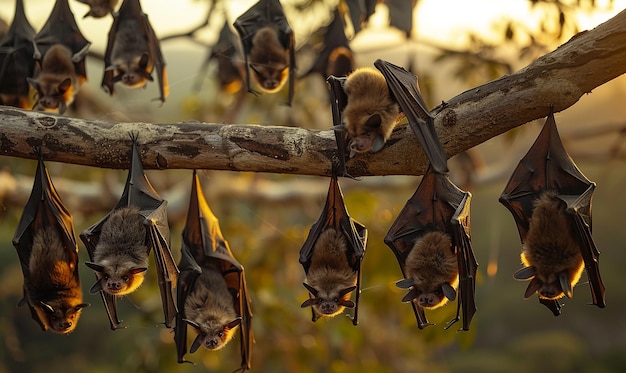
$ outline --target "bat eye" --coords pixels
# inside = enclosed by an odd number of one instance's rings
[[[110,276],[106,274],[103,276],[104,280],[108,280],[110,277]]]
[[[337,297],[333,299],[334,302],[338,302],[339,301],[339,297],[338,299]]]
[[[130,281],[129,280],[129,276],[127,275],[125,275],[121,278],[126,282]]]
[[[223,337],[224,332],[223,334],[223,332],[219,332],[218,334],[218,338],[219,336],[220,338]]]

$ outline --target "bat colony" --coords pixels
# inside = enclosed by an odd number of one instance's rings
[[[402,276],[396,287],[407,290],[401,301],[411,304],[420,330],[430,324],[425,314],[456,300],[456,316],[446,325],[446,329],[461,320],[461,330],[469,330],[476,309],[475,291],[477,264],[471,242],[470,211],[471,193],[459,189],[448,177],[447,157],[435,131],[434,120],[421,95],[416,77],[403,68],[378,59],[372,68],[354,68],[354,61],[338,13],[327,29],[325,48],[311,70],[328,78],[338,157],[320,218],[313,224],[299,254],[309,298],[300,307],[311,308],[312,321],[350,311],[353,324],[357,326],[362,264],[367,246],[367,229],[348,215],[337,177],[346,175],[346,163],[363,153],[383,152],[400,118],[405,117],[431,164],[417,188],[391,226],[384,240],[396,257]],[[124,192],[112,211],[79,235],[91,259],[84,264],[94,271],[96,281],[88,292],[101,295],[112,329],[121,328],[116,305],[117,298],[139,290],[150,268],[149,257],[153,254],[166,327],[174,328],[178,362],[184,362],[186,352],[194,353],[200,346],[216,351],[238,338],[242,359],[240,370],[249,370],[252,337],[250,301],[242,265],[236,260],[204,198],[195,170],[180,262],[175,264],[171,253],[165,201],[156,193],[143,173],[136,135],[132,135],[129,173]],[[580,172],[562,146],[551,110],[542,132],[516,168],[499,200],[512,214],[520,235],[522,268],[513,275],[516,280],[530,280],[523,297],[536,297],[557,316],[561,311],[560,298],[571,298],[585,268],[595,306],[605,307],[604,290],[598,266],[599,252],[591,237],[591,199],[595,185]],[[78,247],[70,215],[54,189],[39,149],[35,149],[39,158],[33,189],[13,239],[24,277],[22,305],[28,305],[32,316],[42,329],[64,334],[73,331],[85,306],[78,274]],[[26,18],[22,0],[17,0],[13,23],[0,43],[0,104],[64,113],[87,78],[84,60],[90,45],[79,31],[67,0],[57,0],[45,26],[36,34]],[[84,17],[113,17],[104,58],[103,90],[113,95],[116,82],[135,89],[152,81],[155,70],[159,83],[161,102],[169,95],[165,62],[155,33],[138,0],[123,0],[116,12],[117,1],[77,0],[91,7]],[[278,0],[261,0],[234,21],[242,43],[245,67],[223,74],[222,89],[244,77],[249,91],[251,74],[262,92],[275,93],[289,81],[289,100],[291,104],[295,69],[294,36]],[[208,59],[237,54],[226,24],[219,39],[226,44],[214,50]],[[187,326],[197,333],[188,351]],[[32,102],[30,88],[37,93]]]

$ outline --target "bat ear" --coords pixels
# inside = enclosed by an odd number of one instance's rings
[[[529,266],[521,269],[515,272],[515,274],[513,275],[515,279],[520,280],[527,280],[535,276],[536,274],[536,268],[533,266]]]
[[[149,54],[147,53],[143,53],[141,57],[139,62],[139,66],[142,70],[146,70],[148,65],[149,59]]]
[[[399,288],[404,289],[408,289],[412,286],[414,285],[414,280],[411,278],[406,278],[396,282],[396,286]]]
[[[525,292],[524,297],[524,298],[528,298],[538,291],[541,288],[542,284],[540,280],[535,277],[530,282]]]
[[[190,353],[195,353],[202,343],[202,341],[205,337],[204,333],[201,333],[197,335],[192,344],[190,348]]]
[[[356,286],[352,285],[354,286],[351,286],[342,290],[339,292],[339,296],[342,297],[347,294],[355,290],[356,288]]]
[[[301,304],[301,308],[305,308],[313,305],[319,302],[319,299],[315,298],[310,298]]]
[[[199,331],[200,331],[200,329],[199,325],[195,322],[191,320],[187,319],[184,319],[182,320],[191,326],[195,329]]]
[[[381,118],[380,114],[373,114],[368,118],[364,124],[364,127],[368,129],[373,130],[379,128],[381,125]]]
[[[85,262],[85,265],[92,269],[93,270],[99,273],[103,273],[104,271],[104,267],[101,265],[91,262]]]
[[[318,290],[314,288],[308,284],[307,283],[303,283],[304,287],[315,297],[319,296],[318,295]]]
[[[572,298],[573,294],[573,290],[570,282],[569,279],[567,271],[562,271],[559,276],[560,285],[563,292],[566,297],[571,298]]]
[[[355,307],[355,303],[354,302],[350,300],[346,300],[340,299],[338,303],[338,304],[347,308],[353,308]]]
[[[240,325],[242,320],[242,318],[241,317],[237,317],[237,318],[225,325],[225,328],[232,329]]]
[[[455,300],[456,296],[456,290],[448,283],[444,283],[443,285],[442,283],[442,288],[444,295],[447,299],[451,301]]]
[[[60,84],[59,82],[58,88],[59,92],[64,93],[71,87],[72,83],[70,78],[65,78]]]
[[[90,304],[88,303],[82,303],[78,305],[75,308],[76,311],[78,311],[84,308],[86,308],[90,306]]]
[[[145,267],[133,267],[135,268],[131,268],[129,272],[134,275],[140,273],[144,272],[149,268]]]
[[[40,301],[40,304],[44,310],[48,313],[53,314],[54,312],[54,308],[48,304],[42,301]]]
[[[410,302],[417,298],[420,294],[419,290],[416,289],[418,288],[412,288],[402,299],[401,301],[405,303],[408,302]]]
[[[91,294],[95,294],[102,291],[103,290],[102,283],[100,279],[98,279],[91,287],[89,290],[90,295]]]
[[[384,147],[385,141],[383,137],[384,136],[376,135],[375,135],[372,142],[372,146],[370,150],[370,152],[375,153],[379,151]]]

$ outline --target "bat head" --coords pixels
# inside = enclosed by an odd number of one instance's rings
[[[524,298],[528,298],[537,292],[538,298],[549,300],[555,300],[566,296],[570,299],[573,295],[573,287],[578,281],[583,266],[582,264],[579,272],[577,267],[574,271],[564,270],[558,273],[540,273],[535,266],[528,266],[519,270],[514,274],[514,278],[520,280],[531,280],[524,294]]]
[[[238,316],[237,318],[225,324],[216,319],[211,319],[207,320],[201,324],[199,324],[187,319],[185,321],[195,329],[198,334],[191,346],[190,351],[193,354],[201,345],[211,350],[218,350],[224,347],[232,338],[236,329],[241,324],[242,318]]]
[[[36,92],[36,102],[33,109],[62,114],[66,111],[67,107],[73,102],[75,91],[71,77],[52,74],[42,73],[37,79],[27,78],[27,80]]]
[[[408,289],[410,288],[409,292],[402,298],[402,302],[410,302],[415,300],[419,306],[428,309],[434,309],[445,305],[449,300],[452,301],[456,298],[456,290],[455,285],[447,282],[431,285],[426,285],[422,282],[419,286],[413,278],[406,278],[395,283],[399,288]]]
[[[263,91],[270,93],[274,93],[280,90],[287,80],[288,76],[289,64],[288,51],[279,41],[277,30],[271,25],[260,28],[254,35],[252,41],[252,47],[249,54],[250,64],[255,80]]]
[[[144,273],[147,269],[147,267],[128,266],[127,263],[118,263],[114,264],[107,261],[102,261],[101,263],[85,262],[87,266],[95,271],[98,278],[96,282],[90,289],[90,293],[94,294],[100,291],[104,291],[112,295],[125,295],[137,290],[144,280]]]
[[[113,65],[107,68],[107,70],[115,70],[115,76],[112,82],[120,82],[131,88],[137,88],[144,87],[149,81],[153,81],[152,75],[151,75],[154,65],[148,53],[143,53],[143,54],[129,58],[120,58],[113,61]]]
[[[311,294],[314,297],[307,300],[300,305],[303,308],[311,306],[317,314],[329,317],[332,317],[342,313],[345,308],[355,308],[355,303],[349,299],[350,293],[356,289],[354,285],[344,288],[341,285],[333,284],[333,286],[320,286],[319,289],[312,286],[304,282],[303,284]]]
[[[349,75],[344,84],[344,90],[348,99],[347,103],[342,113],[343,126],[351,139],[350,147],[351,157],[358,153],[371,151],[376,152],[381,150],[388,139],[390,137],[399,115],[399,108],[396,102],[391,98],[385,78],[379,71],[371,68],[359,68]]]
[[[90,6],[90,10],[82,17],[85,18],[89,17],[100,18],[104,17],[113,13],[116,3],[117,5],[118,0],[77,0]]]
[[[283,62],[268,61],[264,64],[258,63],[251,63],[250,66],[253,72],[253,75],[256,81],[262,90],[269,93],[274,93],[281,90],[288,78],[288,66]]]
[[[77,303],[75,298],[58,298],[46,302],[40,301],[36,311],[49,329],[57,333],[64,334],[68,333],[74,330],[77,324],[82,309],[90,305],[86,303]]]

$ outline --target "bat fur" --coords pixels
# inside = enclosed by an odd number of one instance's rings
[[[107,70],[114,70],[114,81],[120,81],[125,85],[132,88],[137,88],[145,86],[147,82],[153,80],[151,75],[155,65],[154,57],[150,53],[149,41],[142,36],[143,30],[141,23],[134,19],[123,19],[120,23],[115,39],[111,54],[111,59],[112,65],[107,67]]]
[[[69,255],[60,238],[59,234],[54,227],[48,227],[35,232],[29,264],[29,275],[25,285],[27,300],[35,309],[44,326],[44,330],[49,329],[58,333],[69,333],[75,329],[82,309],[90,305],[82,302],[82,291],[78,277],[75,273],[77,264],[75,259]]]
[[[241,318],[236,313],[234,306],[233,298],[221,273],[213,268],[203,268],[202,272],[196,281],[193,289],[186,299],[184,309],[186,321],[195,328],[199,335],[194,343],[197,347],[192,347],[193,353],[200,344],[211,350],[217,350],[222,348],[230,341],[241,322]]]
[[[280,90],[287,80],[289,63],[286,49],[282,45],[279,40],[277,30],[272,26],[267,26],[260,29],[254,34],[252,42],[252,47],[249,54],[250,66],[254,73],[253,75],[262,90],[269,93],[274,93]]]
[[[347,103],[342,114],[343,125],[351,139],[350,148],[350,157],[362,152],[378,152],[391,135],[399,116],[399,106],[391,97],[388,86],[384,77],[378,70],[366,67],[357,69],[347,77],[343,87],[347,97]]]
[[[111,213],[102,227],[99,239],[93,254],[93,262],[86,262],[87,266],[96,271],[98,279],[90,290],[92,294],[102,290],[113,295],[125,295],[137,290],[144,280],[144,272],[148,269],[149,249],[145,244],[146,238],[145,218],[140,213],[137,207],[130,206],[121,208]]]
[[[41,71],[36,78],[27,78],[28,82],[37,92],[37,100],[33,109],[38,110],[57,112],[62,115],[73,101],[80,84],[72,58],[72,53],[69,48],[61,44],[52,45],[42,59]]]
[[[90,6],[90,10],[82,17],[85,18],[90,16],[96,18],[101,18],[113,13],[117,3],[118,3],[118,0],[76,0],[82,3]]]
[[[433,231],[425,234],[417,240],[406,258],[404,272],[407,279],[399,281],[398,286],[402,288],[413,286],[413,288],[402,301],[411,301],[416,298],[418,303],[422,308],[433,309],[442,306],[449,300],[454,300],[456,296],[456,290],[458,286],[458,267],[456,255],[452,249],[450,235],[439,231]]]
[[[580,244],[576,241],[574,222],[566,211],[566,204],[558,198],[556,191],[544,191],[534,203],[534,209],[530,220],[528,233],[520,257],[525,267],[515,273],[515,278],[522,280],[532,279],[525,293],[526,299],[536,292],[540,298],[552,300],[566,296],[571,298],[573,288],[579,280],[584,267]]]
[[[357,273],[349,266],[347,255],[347,245],[344,235],[332,228],[327,228],[320,235],[312,252],[311,263],[307,274],[305,287],[310,291],[314,298],[309,299],[300,306],[304,307],[311,306],[317,315],[332,317],[342,313],[345,307],[352,308],[356,305],[349,299],[350,293],[356,289]]]

